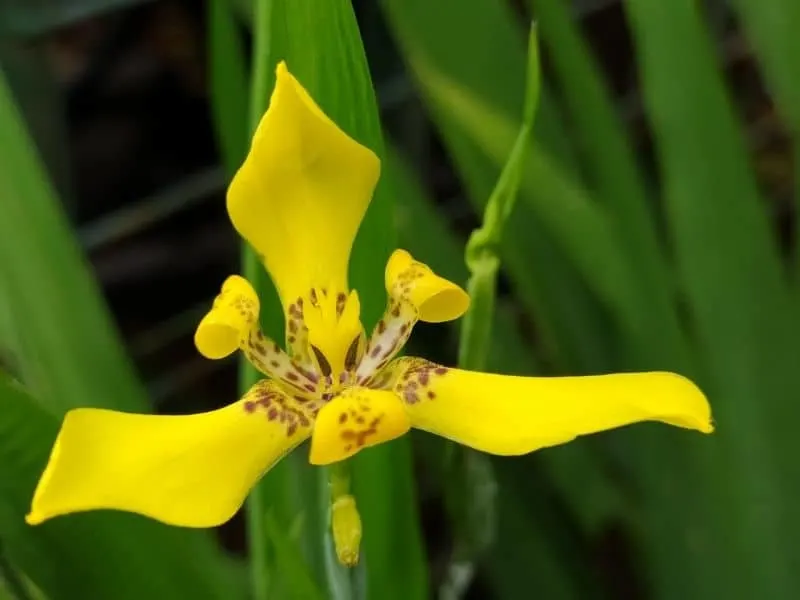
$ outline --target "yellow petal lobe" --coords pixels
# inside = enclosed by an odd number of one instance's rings
[[[310,463],[318,465],[326,465],[348,458],[364,448],[397,438],[409,430],[410,424],[402,403],[393,392],[354,387],[346,390],[327,404],[319,411],[312,436],[310,455]]]
[[[374,153],[351,138],[326,116],[282,61],[276,69],[276,82],[269,106],[256,131],[248,155],[232,181],[227,194],[227,208],[234,227],[258,252],[278,289],[285,309],[299,297],[306,299],[311,288],[325,289],[334,294],[347,291],[347,267],[352,244],[379,177],[380,161]]]
[[[498,455],[517,455],[570,441],[576,437],[643,421],[655,421],[708,433],[713,431],[709,404],[701,391],[689,380],[676,374],[664,372],[633,373],[578,377],[521,377],[482,373],[446,368],[421,359],[402,358],[391,365],[396,377],[394,388],[405,403],[413,427],[434,433],[479,450]]]
[[[241,342],[257,322],[260,308],[257,294],[247,280],[234,274],[224,282],[220,293],[216,298],[211,309],[201,321],[196,330],[194,340],[198,351],[207,358],[214,359],[224,358],[239,348]]]
[[[313,418],[290,397],[283,394],[272,382],[264,380],[253,387],[240,401],[218,410],[189,416],[144,415],[86,408],[69,411],[54,445],[49,461],[36,489],[27,522],[34,525],[60,515],[98,509],[114,509],[141,514],[172,525],[191,527],[212,527],[229,520],[240,507],[249,491],[266,470],[310,434]]]
[[[405,250],[397,249],[391,256],[385,269],[385,283],[387,291],[392,298],[410,302],[417,310],[422,321],[435,323],[453,320],[463,315],[469,306],[470,299],[467,293],[457,285],[437,275],[426,265],[417,261]]]

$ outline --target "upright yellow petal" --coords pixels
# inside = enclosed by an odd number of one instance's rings
[[[576,437],[642,421],[657,421],[706,433],[713,432],[709,405],[703,393],[689,380],[676,374],[664,372],[634,373],[579,377],[522,377],[480,373],[447,368],[416,358],[402,358],[390,365],[395,377],[394,389],[404,401],[413,427],[428,431],[482,451],[500,455],[516,455],[567,442]]]
[[[374,153],[351,138],[326,116],[282,62],[277,66],[276,83],[269,106],[256,131],[248,156],[232,181],[227,196],[228,211],[235,228],[258,252],[278,289],[285,309],[299,298],[308,298],[311,289],[324,290],[333,295],[347,292],[347,267],[352,244],[379,177],[380,162]]]
[[[58,515],[98,509],[114,509],[137,513],[174,525],[192,527],[211,527],[227,521],[238,510],[254,483],[287,452],[308,437],[312,427],[313,410],[282,393],[273,382],[265,380],[257,384],[238,402],[219,410],[190,416],[161,416],[123,413],[98,409],[76,409],[68,413],[56,441],[48,464],[36,489],[27,522],[35,525]]]
[[[368,447],[397,438],[409,430],[410,424],[402,403],[393,392],[354,387],[346,390],[323,407],[319,412],[315,425],[311,443],[310,460],[312,464],[324,465],[336,462],[354,455],[363,448]]]

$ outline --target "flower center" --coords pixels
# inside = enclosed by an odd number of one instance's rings
[[[367,343],[360,319],[360,307],[357,294],[312,287],[308,293],[288,305],[286,312],[287,355],[275,343],[266,348],[261,331],[254,331],[246,352],[250,360],[267,360],[273,375],[292,394],[302,396],[310,402],[324,404],[348,388],[358,387],[385,388],[389,383],[392,374],[384,371],[386,366],[405,344],[418,317],[416,309],[408,302],[392,298]]]

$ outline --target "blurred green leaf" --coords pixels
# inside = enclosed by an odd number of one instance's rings
[[[230,5],[230,0],[208,0],[207,5],[207,15],[210,62],[211,107],[213,112],[213,121],[222,160],[228,173],[231,177],[243,161],[249,144],[248,109],[248,84],[247,63],[237,21]]]
[[[13,408],[20,406],[36,420],[38,412],[46,410],[47,426],[30,441],[36,454],[26,458],[24,445],[14,449],[23,454],[0,461],[3,470],[12,469],[13,460],[25,460],[16,473],[1,475],[6,484],[15,487],[2,494],[3,502],[14,501],[13,510],[7,506],[0,518],[0,537],[6,540],[13,560],[44,588],[42,577],[55,586],[85,574],[87,585],[102,585],[94,581],[103,573],[88,573],[103,564],[103,553],[137,558],[130,562],[149,574],[147,581],[130,576],[130,597],[144,597],[153,590],[165,589],[179,598],[182,589],[198,589],[197,594],[215,598],[226,579],[221,557],[206,533],[170,528],[154,522],[131,521],[117,529],[117,516],[81,517],[83,535],[70,537],[69,526],[58,523],[41,527],[43,532],[54,531],[50,545],[37,542],[39,529],[29,528],[22,520],[54,436],[58,418],[66,409],[77,406],[98,406],[134,411],[148,408],[140,384],[135,377],[94,282],[82,258],[3,77],[0,72],[0,163],[0,194],[3,198],[3,217],[0,221],[0,301],[3,341],[13,351],[25,384],[36,391],[40,407],[27,406],[12,394]],[[25,441],[11,426],[14,415],[7,409],[2,424],[17,443]],[[83,564],[76,556],[96,551],[97,563]],[[35,562],[26,553],[28,544],[39,544]]]
[[[719,426],[711,447],[713,466],[706,464],[706,477],[711,483],[708,514],[715,536],[713,549],[705,555],[711,562],[689,577],[685,571],[697,564],[660,564],[668,569],[660,581],[684,578],[686,593],[704,597],[703,586],[730,573],[737,573],[725,589],[707,587],[705,593],[744,597],[789,597],[798,587],[796,560],[791,549],[798,533],[797,512],[787,499],[796,495],[796,483],[800,478],[794,455],[794,435],[789,424],[797,421],[798,377],[792,363],[797,350],[796,321],[792,316],[778,253],[734,113],[725,92],[712,47],[695,4],[687,0],[666,3],[655,0],[627,0],[626,7],[637,50],[646,106],[655,135],[668,221],[688,305],[707,376],[704,380]]]
[[[738,13],[740,25],[744,30],[755,50],[771,92],[792,137],[794,160],[794,226],[795,230],[794,273],[798,299],[800,299],[800,59],[800,40],[797,35],[800,30],[800,4],[794,0],[735,0],[732,4]]]
[[[800,61],[796,59],[800,54],[800,40],[797,35],[800,30],[800,4],[794,0],[735,0],[731,3],[739,15],[739,23],[747,35],[755,50],[780,111],[786,119],[796,143],[800,137]]]
[[[100,406],[130,410],[144,410],[147,405],[141,384],[136,379],[95,283],[74,239],[5,81],[0,72],[0,161],[4,166],[0,175],[0,194],[3,198],[3,217],[0,221],[0,290],[13,318],[11,337],[25,383],[47,401],[50,409],[59,414],[74,406]]]
[[[98,598],[139,599],[144,598],[215,599],[243,597],[226,571],[220,555],[208,545],[200,534],[167,527],[137,515],[103,511],[62,517],[36,527],[27,526],[24,520],[36,482],[46,462],[58,429],[58,420],[45,410],[19,387],[4,378],[0,378],[0,477],[0,539],[5,553],[52,599]]]
[[[594,196],[607,207],[637,280],[638,304],[647,306],[641,317],[649,335],[659,338],[666,354],[671,355],[669,362],[661,365],[683,370],[686,365],[686,341],[683,337],[674,302],[674,287],[656,229],[652,206],[636,161],[618,121],[615,109],[591,55],[572,18],[570,5],[559,0],[529,0],[540,26],[542,38],[549,50],[554,70],[563,91],[563,96],[583,152],[584,162],[589,172],[589,187],[595,191]]]
[[[279,523],[272,513],[268,513],[265,520],[266,529],[265,533],[270,540],[275,559],[276,570],[282,574],[282,578],[289,582],[291,588],[287,591],[288,597],[306,600],[320,600],[324,597],[318,588],[313,576],[306,564],[302,551],[296,542],[290,535],[285,523]]]
[[[151,0],[3,0],[0,4],[0,28],[5,34],[31,36],[41,35],[53,29],[67,26],[76,22],[98,16],[111,11],[150,1]]]

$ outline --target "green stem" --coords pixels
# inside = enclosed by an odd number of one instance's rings
[[[349,494],[350,490],[351,475],[350,468],[348,461],[344,460],[333,464],[330,468],[330,474],[329,478],[330,486],[330,497],[331,503],[335,502],[339,497]]]
[[[507,161],[486,206],[482,225],[471,234],[464,257],[471,275],[467,286],[472,301],[470,309],[463,318],[459,352],[459,367],[477,369],[484,368],[491,333],[491,326],[494,310],[496,280],[500,262],[497,252],[497,247],[501,240],[504,226],[512,211],[520,184],[522,168],[530,142],[539,92],[539,71],[538,50],[535,29],[532,25],[529,38],[526,89],[522,124]]]
[[[539,90],[538,50],[534,28],[532,26],[529,39],[526,89],[522,124],[518,135],[496,185],[487,202],[481,227],[472,232],[465,251],[465,261],[470,273],[466,287],[471,299],[471,306],[462,319],[458,364],[461,369],[484,370],[491,338],[495,308],[497,275],[500,264],[497,248],[501,241],[503,228],[513,209],[521,179],[522,168],[531,137]],[[465,448],[453,447],[446,461],[447,479],[451,484],[448,507],[456,529],[456,544],[447,575],[439,590],[440,600],[456,599],[462,597],[473,575],[475,559],[490,545],[494,534],[495,502],[495,485],[491,465],[486,456]],[[489,493],[477,493],[488,488]]]
[[[256,0],[254,10],[253,34],[254,38],[252,63],[249,126],[252,136],[267,105],[268,85],[270,80],[269,65],[269,33],[271,5],[271,0]],[[262,482],[259,482],[252,490],[247,502],[248,539],[252,595],[253,600],[268,600],[269,579],[265,505]],[[242,250],[242,269],[244,277],[254,284],[261,275],[261,268],[255,252],[245,243]],[[240,388],[243,393],[258,380],[258,373],[246,360],[242,360],[240,370]]]

